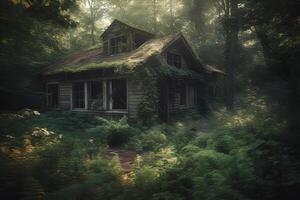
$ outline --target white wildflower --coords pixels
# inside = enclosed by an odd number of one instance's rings
[[[41,113],[35,110],[33,112],[34,115],[39,116],[40,114]]]

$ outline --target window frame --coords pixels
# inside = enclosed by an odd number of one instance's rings
[[[179,54],[171,52],[167,52],[167,56],[166,54],[167,59],[167,63],[172,66],[179,68],[182,68],[182,56]]]
[[[118,35],[120,36],[113,37],[109,39],[109,52],[112,56],[113,55],[125,52],[127,51],[127,45],[128,39],[123,35]],[[113,42],[115,40],[117,41],[115,41],[113,45]],[[121,40],[118,40],[119,39]]]
[[[128,94],[128,79],[126,78],[106,78],[104,79],[96,79],[84,81],[78,81],[72,82],[71,97],[71,110],[86,111],[107,112],[127,112],[128,110],[129,101]],[[115,109],[113,105],[112,82],[114,80],[118,80],[121,79],[125,81],[126,86],[126,108],[122,109]],[[96,82],[101,82],[102,84],[102,98],[103,96],[102,107],[104,109],[99,110],[90,108],[90,98],[91,88],[88,84],[95,81]],[[80,108],[75,108],[74,105],[74,84],[76,84],[77,83],[83,83],[84,85],[84,107]]]
[[[46,85],[46,104],[48,108],[58,108],[59,106],[60,90],[60,86],[58,82],[48,82]],[[49,99],[49,85],[57,85],[57,103],[54,105],[50,105],[49,102],[50,104]],[[51,98],[53,98],[52,96]]]
[[[111,110],[127,110],[128,108],[128,83],[127,79],[123,79],[122,78],[118,79],[112,79],[110,80],[111,88],[111,95],[110,93],[112,101],[112,103],[111,101],[112,105]],[[114,108],[114,101],[113,96],[114,94],[113,91],[114,93],[113,89],[114,91],[113,86],[113,81],[117,81],[115,80],[124,80],[125,82],[125,91],[126,89],[125,93],[126,91],[125,97],[126,99],[125,108]]]
[[[71,104],[72,110],[87,110],[87,82],[83,81],[77,81],[72,83],[71,95],[72,101],[71,99]],[[83,84],[83,107],[75,107],[74,104],[75,103],[74,100],[75,99],[74,94],[74,85],[77,84],[81,84],[79,83]]]
[[[187,84],[183,82],[181,84],[180,82],[179,95],[179,105],[182,106],[187,106]],[[182,94],[184,94],[184,98],[182,98]],[[181,90],[184,88],[184,91]],[[181,101],[184,100],[184,102]]]

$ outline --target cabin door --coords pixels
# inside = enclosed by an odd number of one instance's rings
[[[47,87],[47,107],[50,108],[56,108],[58,107],[59,95],[59,85],[57,84],[48,84]]]
[[[169,89],[167,80],[162,80],[158,82],[159,94],[159,116],[160,120],[165,121],[163,122],[168,122],[169,118]]]

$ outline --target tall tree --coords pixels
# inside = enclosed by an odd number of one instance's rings
[[[282,105],[287,104],[288,102],[287,108],[289,109],[288,116],[290,118],[291,128],[294,131],[299,130],[300,126],[299,114],[300,110],[300,76],[299,63],[300,53],[299,49],[300,45],[299,32],[300,32],[299,17],[299,13],[300,5],[298,0],[291,0],[287,2],[277,0],[267,0],[263,1],[253,0],[246,0],[244,7],[245,7],[243,15],[243,24],[245,28],[253,28],[255,31],[262,47],[264,57],[269,71],[277,82],[281,82],[281,87],[284,87],[284,83],[287,83],[288,88],[283,89],[284,91],[288,90],[288,95],[284,95],[290,98],[282,101]]]
[[[224,10],[224,15],[223,24],[225,36],[225,42],[224,61],[224,65],[226,72],[226,105],[229,110],[233,109],[234,103],[235,87],[235,72],[238,66],[237,58],[238,54],[238,34],[239,30],[238,21],[238,7],[237,0],[223,0],[225,1],[221,1],[222,6]]]
[[[97,30],[96,24],[97,20],[98,22],[103,15],[103,14],[105,7],[105,2],[101,0],[85,0],[88,7],[88,22],[91,40],[91,44],[94,45],[96,44],[96,36],[95,34]]]
[[[173,33],[174,31],[174,22],[175,24],[174,19],[174,4],[173,0],[169,0],[169,5],[170,19],[170,28]]]
[[[239,25],[238,21],[239,15],[238,0],[215,0],[211,1],[207,0],[185,0],[190,3],[191,7],[189,9],[189,17],[195,26],[198,35],[202,35],[201,40],[207,40],[209,35],[207,21],[212,21],[216,24],[215,28],[219,28],[218,26],[218,22],[221,22],[222,31],[221,32],[225,41],[219,41],[220,43],[224,43],[223,62],[224,67],[226,72],[226,78],[225,82],[226,88],[226,105],[229,110],[233,109],[234,104],[235,88],[235,83],[236,81],[235,74],[238,67],[238,51],[239,39],[238,41]],[[213,16],[209,16],[209,12],[213,9],[216,14]],[[216,45],[216,43],[212,45]]]
[[[62,47],[59,41],[62,34],[67,28],[76,26],[76,22],[72,18],[71,12],[77,8],[76,0],[69,0],[61,1],[57,0],[49,1],[35,1],[31,0],[23,1],[11,0],[13,1],[0,1],[0,21],[1,25],[0,38],[0,64],[1,68],[0,85],[1,101],[5,101],[0,105],[6,105],[13,104],[13,101],[20,100],[26,95],[33,94],[28,91],[24,93],[25,89],[29,89],[33,81],[32,75],[39,73],[43,66],[47,64],[56,55],[61,52]],[[20,96],[14,96],[18,94]],[[14,107],[15,105],[10,105]]]
[[[152,0],[152,4],[153,16],[153,25],[154,33],[157,33],[158,30],[157,29],[158,24],[157,26],[158,9],[157,0]]]

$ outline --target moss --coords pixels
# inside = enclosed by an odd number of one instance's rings
[[[131,52],[128,52],[113,56],[105,56],[101,54],[101,49],[94,49],[88,50],[70,55],[64,58],[59,62],[54,65],[46,71],[46,75],[48,75],[66,72],[71,73],[79,72],[96,69],[107,68],[115,68],[118,70],[122,69],[130,70],[134,70],[137,66],[147,62],[149,58],[153,56],[158,55],[162,52],[166,45],[168,44],[179,36],[178,34],[171,34],[160,38],[152,39],[145,43],[137,49]]]

